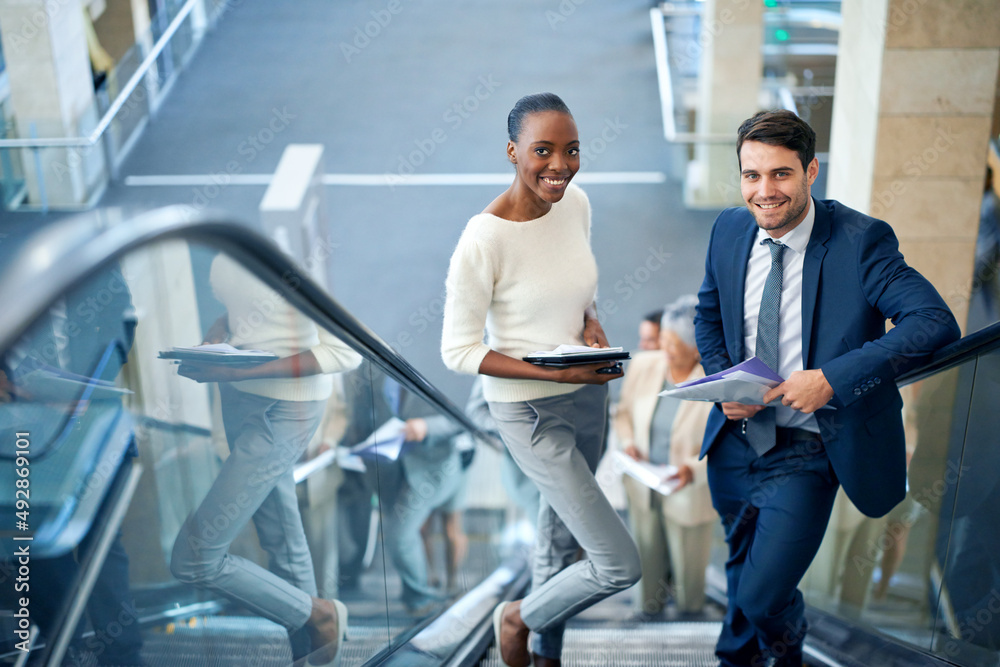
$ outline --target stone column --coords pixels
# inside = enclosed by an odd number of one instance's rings
[[[98,120],[80,0],[0,0],[0,34],[11,90],[10,99],[19,138],[29,138],[32,125],[40,138],[80,137],[92,131]],[[44,191],[49,206],[70,207],[87,204],[103,187],[107,179],[102,148],[99,143],[91,149],[44,149],[37,153],[27,150],[19,150],[28,187],[29,205],[41,205]]]
[[[828,196],[888,222],[894,228],[907,261],[930,279],[945,298],[963,327],[967,318],[988,143],[993,122],[1000,64],[1000,4],[993,0],[844,0],[831,139]]]
[[[739,124],[757,111],[762,78],[763,2],[742,0],[707,0],[704,4],[702,30],[698,43],[702,47],[699,80],[699,91],[696,128],[699,134],[728,134],[734,137],[733,143],[700,143],[694,147],[695,158],[689,165],[685,186],[685,205],[694,208],[716,208],[741,204],[737,161],[735,154],[735,135]]]

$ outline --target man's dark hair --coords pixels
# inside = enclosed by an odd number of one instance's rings
[[[570,110],[560,97],[552,93],[538,93],[522,97],[509,113],[507,122],[509,139],[513,142],[517,142],[521,133],[524,118],[533,113],[548,111],[555,111],[567,114],[572,117]]]
[[[664,313],[664,309],[659,309],[648,313],[643,317],[643,321],[651,322],[652,323],[659,327]]]
[[[805,171],[815,157],[816,135],[814,130],[804,121],[791,111],[780,109],[759,112],[742,123],[738,130],[738,135],[736,151],[739,162],[741,149],[744,141],[756,141],[770,145],[783,147],[796,152]]]

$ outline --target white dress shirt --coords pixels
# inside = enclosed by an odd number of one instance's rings
[[[802,285],[804,257],[814,224],[815,214],[815,204],[810,196],[808,212],[799,225],[776,241],[786,246],[783,256],[783,276],[780,309],[778,355],[780,367],[774,370],[782,377],[787,379],[793,371],[804,370],[802,331]],[[744,294],[744,337],[745,359],[755,356],[757,333],[757,324],[764,286],[771,264],[771,254],[763,239],[770,238],[766,230],[758,229],[748,262]],[[813,414],[805,414],[786,406],[777,406],[776,423],[779,427],[800,428],[819,433],[818,422]]]

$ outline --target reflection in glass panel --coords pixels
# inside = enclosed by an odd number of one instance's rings
[[[342,443],[351,448],[355,461],[345,461],[345,467],[358,467],[348,472],[341,490],[341,526],[348,534],[340,541],[342,590],[365,588],[371,577],[365,574],[365,545],[372,542],[369,532],[377,523],[369,519],[372,506],[378,508],[384,542],[386,567],[393,575],[386,577],[389,618],[420,619],[442,608],[447,601],[467,591],[498,565],[492,539],[477,539],[496,531],[496,512],[480,511],[470,518],[466,517],[469,472],[474,458],[479,455],[473,440],[455,420],[436,412],[432,406],[367,361],[344,379],[349,398],[356,378],[370,384],[370,392],[349,403],[351,412],[366,423],[366,428],[358,428],[350,420]],[[475,494],[477,504],[483,500],[481,494]],[[383,581],[370,582],[382,587]]]
[[[823,544],[800,586],[809,605],[880,631],[926,650],[931,650],[934,634],[948,623],[937,608],[939,598],[943,599],[941,582],[949,528],[958,479],[973,377],[975,361],[901,388],[908,463],[908,490],[906,498],[883,518],[866,517],[850,503],[843,491],[839,491]]]
[[[327,604],[316,601],[341,599],[349,612],[351,641],[343,647],[344,664],[361,664],[451,597],[478,583],[484,573],[463,566],[492,569],[496,562],[494,538],[478,539],[473,560],[460,521],[465,475],[473,446],[460,427],[399,386],[229,257],[174,241],[136,251],[63,296],[3,357],[0,420],[7,433],[27,433],[21,449],[16,438],[4,438],[0,458],[3,488],[15,489],[19,455],[30,462],[30,495],[20,507],[12,495],[0,502],[3,537],[17,535],[17,511],[28,512],[25,534],[33,536],[31,619],[39,628],[39,655],[55,649],[61,628],[78,618],[66,635],[66,654],[85,660],[131,664],[140,656],[168,663],[181,654],[218,658],[226,664],[286,664],[337,637]],[[13,613],[18,603],[12,587],[2,587],[0,607]],[[124,520],[106,530],[102,519],[117,503]],[[14,652],[18,637],[7,623],[2,650]],[[96,576],[89,596],[79,590],[89,567]],[[12,565],[11,539],[3,540],[4,568]],[[184,350],[203,342],[225,346],[216,351]],[[98,547],[102,535],[111,541],[106,555]],[[88,602],[71,613],[70,604],[77,598]]]
[[[135,327],[134,311],[120,271],[116,266],[61,300],[3,356],[0,383],[0,418],[5,436],[0,447],[2,484],[9,489],[23,489],[23,504],[12,497],[3,499],[4,522],[2,530],[10,536],[17,536],[17,529],[34,537],[33,551],[37,556],[61,555],[78,542],[99,499],[92,477],[109,481],[106,466],[123,455],[129,443],[120,435],[129,425],[122,406],[122,397],[128,393],[114,382],[127,358]],[[100,307],[108,316],[102,319],[86,297],[101,290],[107,293]]]
[[[1000,449],[997,437],[1000,425],[1000,353],[994,352],[979,357],[977,364],[965,371],[970,377],[974,370],[974,382],[964,437],[953,441],[948,453],[948,466],[960,471],[960,481],[949,496],[951,503],[950,512],[942,514],[937,543],[937,556],[943,564],[941,591],[937,606],[938,620],[934,651],[961,665],[996,665],[1000,649],[1000,524],[995,513],[1000,502]]]

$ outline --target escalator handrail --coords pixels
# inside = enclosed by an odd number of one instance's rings
[[[0,275],[0,312],[4,313],[0,329],[0,351],[5,351],[68,290],[130,252],[144,246],[172,240],[202,243],[227,253],[284,297],[287,301],[347,343],[367,352],[370,359],[409,390],[424,398],[437,410],[451,417],[489,446],[497,448],[495,439],[482,431],[457,407],[376,334],[342,307],[299,266],[270,240],[224,213],[216,211],[202,211],[190,206],[177,205],[158,209],[110,226],[100,220],[98,214],[87,214],[42,228],[29,239]]]
[[[961,365],[970,360],[1000,347],[1000,321],[968,335],[953,343],[948,345],[934,353],[929,361],[916,368],[909,371],[897,378],[896,382],[900,387]]]

